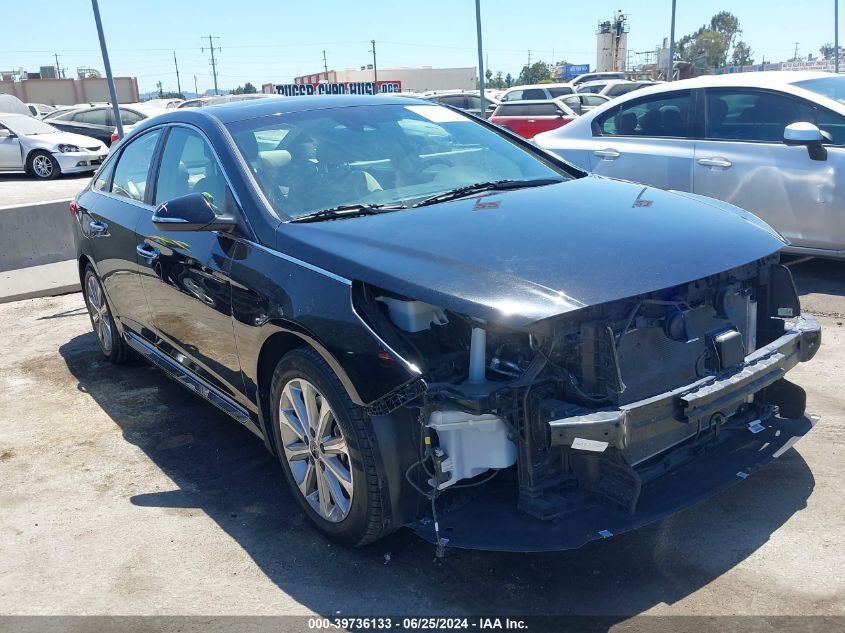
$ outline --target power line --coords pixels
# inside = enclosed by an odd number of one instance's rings
[[[215,57],[215,49],[218,53],[221,49],[219,47],[215,48],[213,43],[213,39],[219,39],[219,37],[210,35],[208,36],[209,44],[209,48],[211,56],[211,64],[213,72],[214,86],[214,94],[217,95],[218,93],[217,73],[217,69]],[[204,52],[204,48],[201,48],[201,51]]]

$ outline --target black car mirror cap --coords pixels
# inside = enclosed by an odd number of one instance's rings
[[[209,195],[201,193],[192,193],[162,203],[156,210],[152,218],[153,224],[159,229],[165,231],[231,231],[238,225],[235,217],[229,214],[219,214],[216,209]]]
[[[823,161],[827,159],[827,151],[823,144],[829,141],[829,136],[824,133],[814,124],[807,122],[797,122],[786,126],[783,137],[784,144],[791,146],[805,146],[811,159],[817,161]]]

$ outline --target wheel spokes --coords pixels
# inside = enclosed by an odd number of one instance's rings
[[[351,473],[340,461],[337,457],[331,456],[324,456],[322,462],[326,467],[326,474],[328,479],[333,482],[339,484],[347,493],[351,498],[352,490],[352,478]],[[334,495],[336,502],[338,497]],[[340,488],[336,489],[339,493]]]

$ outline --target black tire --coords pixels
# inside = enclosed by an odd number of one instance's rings
[[[34,150],[28,155],[26,169],[29,174],[41,180],[49,180],[57,178],[61,173],[60,165],[50,153],[44,150]]]
[[[382,497],[373,449],[375,442],[368,419],[363,409],[352,402],[337,376],[323,359],[311,348],[298,348],[285,355],[275,368],[270,388],[271,415],[276,451],[292,493],[311,522],[324,534],[332,540],[351,546],[365,545],[385,536],[390,530],[385,527]],[[348,463],[352,478],[352,495],[348,514],[340,522],[332,522],[323,517],[313,508],[300,490],[285,454],[280,423],[280,404],[285,386],[294,379],[303,379],[312,384],[331,407],[334,419],[345,439],[349,454]]]
[[[124,338],[117,328],[101,282],[90,262],[86,266],[83,277],[83,295],[95,335],[102,354],[111,362],[115,364],[122,364],[126,362],[130,350]],[[92,292],[92,284],[95,284],[102,298],[104,309],[93,304],[96,300]],[[104,319],[111,335],[108,344],[98,324],[100,319]]]

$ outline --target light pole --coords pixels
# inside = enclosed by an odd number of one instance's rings
[[[374,82],[374,94],[378,94],[378,78],[377,74],[376,53],[376,44],[375,39],[371,40],[372,47],[371,51],[373,55],[373,60]]]
[[[667,81],[673,81],[674,77],[674,64],[673,66],[675,47],[675,26],[676,4],[676,0],[672,0],[671,20],[670,39]]]
[[[92,6],[94,14],[107,80],[117,131],[118,137],[123,139],[124,133],[114,81],[111,69],[102,26],[98,4],[98,0],[92,0]]]
[[[839,74],[839,0],[833,0],[833,67],[837,74]]]
[[[483,58],[482,35],[481,25],[480,0],[475,0],[476,10],[477,41],[478,55],[479,79],[480,101],[480,116],[486,118],[485,80]]]

